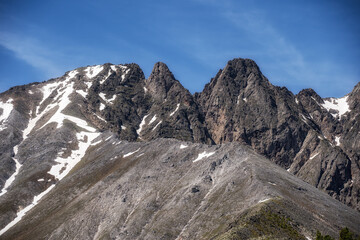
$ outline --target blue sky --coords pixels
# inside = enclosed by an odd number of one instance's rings
[[[0,92],[4,91],[12,86],[45,80],[63,75],[67,71],[78,67],[109,62],[116,64],[134,62],[140,65],[147,78],[155,62],[161,61],[166,63],[179,81],[193,93],[201,90],[228,60],[239,57],[254,59],[264,74],[273,84],[286,87],[295,93],[304,88],[313,88],[323,97],[333,96],[340,97],[351,91],[360,78],[360,2],[355,0],[269,1],[214,0],[153,1],[77,0],[79,1],[29,0],[0,1]]]

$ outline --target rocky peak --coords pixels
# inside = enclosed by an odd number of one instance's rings
[[[157,99],[160,100],[166,99],[168,91],[169,91],[172,86],[176,81],[174,76],[169,69],[167,65],[161,62],[157,62],[154,66],[152,72],[146,82],[146,86],[151,94]]]
[[[350,109],[357,109],[357,111],[360,111],[360,81],[353,89],[351,93],[349,95],[348,102],[350,106]]]

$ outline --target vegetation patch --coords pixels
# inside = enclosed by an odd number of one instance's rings
[[[254,209],[250,210],[243,214],[241,218],[234,222],[230,224],[225,232],[221,234],[211,238],[215,240],[228,240],[253,239],[301,239],[305,240],[306,239],[298,230],[295,226],[293,220],[281,213],[273,209],[267,205],[263,205],[254,211]]]

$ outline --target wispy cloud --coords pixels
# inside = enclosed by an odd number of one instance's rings
[[[229,8],[224,10],[223,15],[226,18],[235,26],[251,35],[251,39],[262,49],[264,55],[272,58],[272,61],[277,64],[286,65],[285,71],[288,71],[289,75],[305,67],[306,63],[302,54],[289,40],[268,22],[264,16],[265,14],[259,10],[255,10],[243,12],[236,12]]]
[[[41,72],[47,77],[53,77],[58,76],[63,72],[63,68],[54,63],[52,59],[56,58],[56,52],[48,48],[43,44],[36,39],[29,37],[7,32],[0,32],[0,45],[14,53],[15,57],[24,61]]]

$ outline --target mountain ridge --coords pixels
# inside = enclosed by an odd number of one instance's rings
[[[273,86],[252,59],[233,59],[206,85],[201,93],[191,94],[175,77],[165,63],[157,62],[147,80],[138,64],[108,64],[83,67],[66,72],[64,76],[44,82],[14,87],[0,94],[0,143],[1,154],[0,185],[2,189],[0,196],[0,202],[4,207],[0,209],[0,227],[4,229],[11,219],[13,223],[34,199],[47,191],[52,191],[74,171],[82,171],[82,162],[89,158],[88,151],[101,142],[107,142],[108,132],[112,132],[119,141],[114,141],[114,147],[108,147],[108,152],[116,152],[116,146],[122,146],[122,141],[153,143],[158,139],[171,138],[186,142],[184,146],[195,144],[208,144],[216,148],[228,143],[244,144],[301,179],[326,192],[331,196],[359,211],[360,187],[360,148],[359,144],[360,116],[358,101],[360,97],[359,84],[344,98],[321,98],[314,90],[306,89],[295,95],[286,88]],[[216,153],[204,151],[197,158],[207,158]],[[115,160],[107,157],[103,159],[105,165]],[[130,156],[141,150],[132,149]],[[126,153],[119,161],[126,161]],[[194,187],[194,191],[200,190]]]

